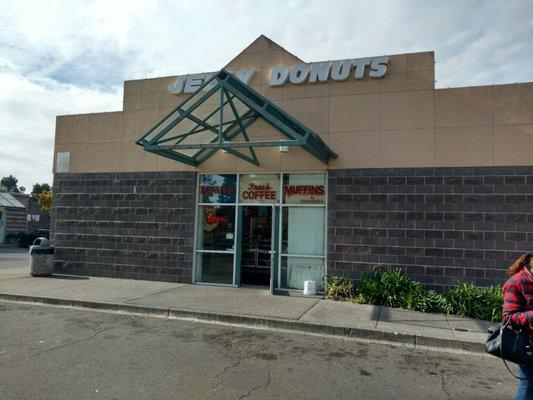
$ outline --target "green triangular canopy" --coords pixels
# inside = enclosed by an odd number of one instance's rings
[[[255,165],[260,165],[254,148],[259,147],[290,146],[300,146],[324,163],[337,156],[317,134],[227,71],[221,70],[205,83],[193,94],[144,134],[136,143],[143,146],[144,150],[197,167],[221,149]],[[262,118],[280,133],[283,139],[251,141],[246,129],[259,118]]]

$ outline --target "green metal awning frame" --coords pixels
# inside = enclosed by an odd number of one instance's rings
[[[212,156],[219,150],[223,150],[257,166],[259,162],[254,149],[260,147],[299,146],[326,164],[337,156],[317,134],[227,71],[221,70],[202,85],[198,90],[174,109],[135,142],[146,151],[197,167]],[[259,141],[251,141],[246,129],[260,117],[287,139],[281,140]],[[214,95],[219,95],[220,102],[205,117],[200,118],[192,113]],[[183,143],[194,135],[202,132],[210,132],[215,136],[206,143]],[[195,123],[192,129],[177,134],[173,132],[185,120]],[[234,118],[224,122],[224,109],[229,105]],[[238,101],[246,106],[248,110],[239,113],[235,104]],[[218,114],[218,126],[207,121]],[[248,148],[250,155],[244,154],[238,149]],[[184,154],[188,150],[199,150],[192,155]],[[191,100],[201,92],[205,92],[191,104]],[[241,134],[243,141],[231,141]]]

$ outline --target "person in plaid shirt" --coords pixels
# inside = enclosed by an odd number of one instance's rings
[[[527,332],[531,340],[533,340],[533,258],[531,254],[523,254],[509,267],[508,274],[509,278],[503,287],[503,307],[502,316],[504,323],[509,319],[510,323],[514,328],[523,329]],[[516,395],[515,400],[533,399],[533,366],[519,366],[521,378],[520,384]]]

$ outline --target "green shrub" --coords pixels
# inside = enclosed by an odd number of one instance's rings
[[[401,307],[403,303],[403,299],[407,293],[409,293],[417,283],[411,279],[400,269],[395,269],[385,272],[374,271],[364,274],[358,286],[358,302],[369,304],[384,305],[390,307]]]
[[[448,291],[445,295],[451,307],[451,312],[461,317],[470,317],[480,319],[489,320],[495,322],[501,322],[502,301],[503,302],[501,289],[498,285],[485,288],[478,288],[470,283],[461,283],[454,288]]]
[[[410,291],[406,293],[403,299],[402,306],[403,308],[414,311],[441,313],[448,313],[450,309],[450,305],[444,296],[432,290],[427,290],[418,282],[413,282]]]
[[[383,301],[383,286],[381,280],[383,274],[382,272],[373,271],[364,274],[360,282],[358,283],[357,288],[358,295],[355,301],[358,303],[367,304],[381,304]]]
[[[496,286],[485,287],[478,289],[482,292],[484,305],[483,309],[483,313],[478,316],[477,318],[485,320],[489,320],[493,322],[497,323],[502,321],[502,315],[503,295],[501,287],[498,285]]]
[[[360,282],[356,285],[351,279],[344,277],[329,277],[326,281],[326,291],[327,297],[333,300],[341,300],[353,303],[381,305],[389,307],[400,307],[414,311],[445,313],[452,313],[462,317],[469,317],[497,322],[501,322],[502,300],[503,302],[501,288],[497,286],[478,288],[469,283],[463,283],[458,285],[444,294],[439,294],[432,290],[425,289],[421,283],[412,280],[400,269],[394,269],[386,272],[374,271],[364,274]]]
[[[356,286],[353,280],[347,277],[328,277],[326,280],[326,294],[327,298],[334,300],[346,300],[353,297],[355,294]]]
[[[361,303],[382,305],[390,307],[400,307],[414,311],[447,313],[451,308],[444,296],[433,291],[426,290],[420,282],[414,281],[410,278],[400,269],[394,269],[386,272],[371,272],[364,275],[358,286],[358,295],[354,302]]]

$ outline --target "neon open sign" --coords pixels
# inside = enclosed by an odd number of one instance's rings
[[[225,216],[208,215],[207,217],[206,215],[206,222],[210,224],[225,223],[229,222],[228,221],[228,218]]]

